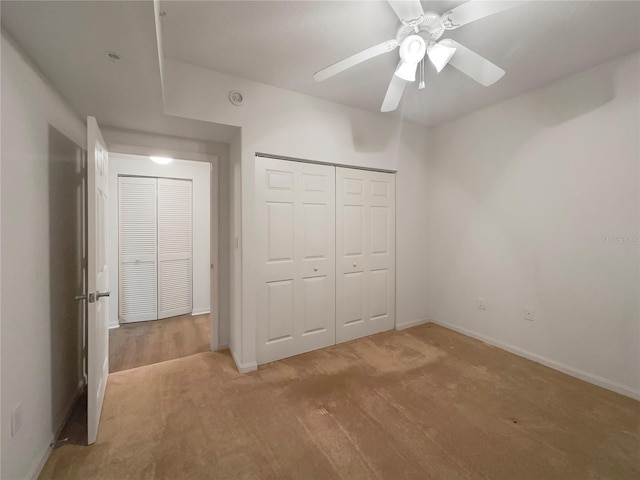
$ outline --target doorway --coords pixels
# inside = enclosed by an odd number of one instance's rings
[[[109,369],[110,373],[160,362],[211,350],[212,312],[214,308],[211,284],[213,266],[211,257],[211,231],[212,165],[207,163],[175,159],[166,164],[155,163],[147,156],[110,153],[110,239],[109,252],[112,268],[111,283],[114,287],[110,301],[110,344]]]

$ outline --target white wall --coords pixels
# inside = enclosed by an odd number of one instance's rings
[[[180,160],[176,159],[168,165],[160,165],[153,162],[148,157],[115,153],[110,153],[109,158],[109,239],[108,244],[110,272],[109,284],[111,292],[109,310],[110,314],[109,323],[111,328],[119,326],[118,307],[119,303],[118,286],[118,176],[127,175],[181,179],[191,180],[193,189],[193,314],[208,313],[211,307],[210,264],[210,208],[211,204],[210,193],[210,165],[206,163]]]
[[[397,201],[399,205],[418,205],[424,202],[426,195],[411,179],[424,177],[425,141],[418,126],[391,117],[359,110],[289,91],[211,71],[165,57],[165,112],[172,115],[241,127],[240,148],[240,186],[232,195],[241,206],[241,225],[234,226],[236,232],[240,232],[241,264],[241,313],[236,308],[232,314],[241,318],[240,326],[232,324],[232,351],[240,370],[249,370],[256,367],[255,356],[256,286],[254,278],[256,255],[254,207],[254,157],[256,152],[317,161],[398,171],[399,180],[411,188],[398,188]],[[411,293],[400,294],[397,309],[397,325],[413,323],[428,317],[423,293],[418,293],[415,284],[425,284],[427,271],[418,268],[423,262],[426,239],[425,223],[414,208],[413,213],[405,215],[397,225],[397,239],[413,237],[402,245],[404,249],[397,260],[397,285],[412,285]],[[240,107],[231,105],[227,97],[232,88],[241,91],[246,102]]]
[[[50,207],[51,181],[49,166],[57,154],[52,148],[52,136],[66,138],[78,151],[86,145],[86,127],[59,95],[2,32],[1,98],[2,134],[1,240],[2,306],[1,386],[2,448],[2,478],[24,478],[35,474],[46,457],[49,444],[63,419],[61,409],[53,407],[65,396],[69,402],[74,392],[64,392],[68,379],[64,373],[52,369],[53,341],[57,319],[51,314],[52,288],[59,279],[52,278],[50,241],[51,222],[57,221]],[[11,411],[18,403],[22,404],[22,428],[15,437],[11,437]]]
[[[639,88],[640,84],[638,53],[612,61],[437,127],[431,133],[433,148],[429,158],[428,206],[429,226],[429,300],[432,319],[606,387],[640,398],[639,166],[640,158]],[[534,322],[523,319],[523,307],[534,308]],[[477,297],[485,298],[486,311],[476,309]]]
[[[429,236],[427,211],[428,193],[426,186],[428,178],[428,168],[425,153],[429,147],[429,139],[423,126],[408,122],[403,124],[398,141],[398,170],[396,176],[396,328],[400,329],[428,321],[429,302],[425,291],[427,276],[429,272],[428,259],[426,254]]]
[[[211,299],[215,303],[215,291],[217,282],[218,294],[217,310],[218,318],[218,331],[214,333],[213,345],[223,349],[229,346],[229,340],[231,295],[230,290],[230,248],[229,237],[230,225],[229,144],[217,142],[209,142],[188,138],[155,134],[103,126],[101,129],[109,148],[120,153],[167,156],[189,160],[218,164],[218,173],[217,184],[213,185],[211,191],[212,209],[211,234],[211,251],[210,256],[213,262],[218,257],[217,279],[212,276],[211,282],[212,290]],[[216,212],[218,217],[217,228],[215,220]]]
[[[1,266],[2,262],[0,260],[0,478],[2,478],[2,448],[3,426],[2,403],[2,397],[1,393],[2,387],[2,341],[1,337],[2,315],[2,304],[1,300],[2,294],[2,270]],[[1,186],[2,184],[1,173],[2,169],[0,160],[0,252],[2,252],[1,240],[2,236],[2,206],[1,208],[2,190]],[[2,120],[0,114],[0,152],[1,154],[2,142]],[[0,60],[0,91],[1,93],[2,79],[3,78],[2,71],[2,63]],[[0,20],[1,18],[1,7],[0,9]],[[0,45],[0,56],[2,49]],[[0,111],[1,109],[1,99],[0,101]]]

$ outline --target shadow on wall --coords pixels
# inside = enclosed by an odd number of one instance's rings
[[[543,125],[551,127],[573,120],[606,104],[613,100],[615,96],[614,83],[615,70],[608,68],[602,68],[598,70],[592,70],[590,75],[579,74],[575,76],[566,77],[536,91],[532,93],[536,108],[534,113]]]
[[[85,302],[75,300],[75,296],[85,292],[84,238],[85,234],[84,220],[85,174],[86,163],[83,149],[77,145],[53,127],[49,126],[48,136],[49,148],[48,170],[49,188],[49,256],[50,296],[51,382],[52,430],[57,432],[68,413],[83,378],[82,355],[84,335]]]
[[[384,152],[387,148],[389,143],[393,141],[397,130],[390,128],[386,122],[379,129],[367,122],[352,120],[351,127],[354,151],[364,153]],[[395,139],[396,143],[399,140]]]

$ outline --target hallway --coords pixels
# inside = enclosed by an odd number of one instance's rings
[[[183,357],[210,350],[210,314],[196,315],[186,314],[161,320],[121,324],[119,328],[110,330],[109,335],[109,372],[112,373]]]

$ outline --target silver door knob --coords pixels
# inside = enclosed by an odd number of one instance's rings
[[[355,261],[353,264],[354,269],[356,266],[357,268],[357,264]]]
[[[105,292],[101,292],[97,291],[96,294],[96,299],[99,299],[103,297],[109,297],[110,295],[110,291]]]
[[[75,296],[75,298],[76,301],[85,300],[87,299],[87,295],[79,295]]]
[[[319,271],[318,270],[318,266],[315,266],[314,269],[315,272]]]

